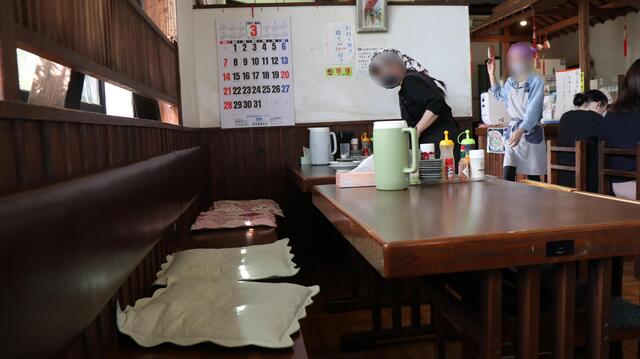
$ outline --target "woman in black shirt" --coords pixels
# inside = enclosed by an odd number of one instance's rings
[[[381,86],[390,89],[400,86],[398,94],[402,119],[406,121],[409,126],[415,127],[418,133],[420,143],[431,143],[438,144],[444,137],[444,131],[449,131],[449,139],[456,139],[460,130],[452,115],[451,109],[445,101],[445,90],[444,83],[429,76],[428,71],[414,59],[393,49],[384,49],[374,54],[370,64],[369,71],[372,78]],[[454,152],[456,159],[460,152],[456,149]],[[439,156],[439,150],[436,145],[436,155]]]
[[[577,109],[565,113],[561,116],[557,144],[560,146],[573,147],[578,140],[585,140],[587,143],[587,191],[593,192],[597,192],[598,188],[597,183],[597,132],[603,115],[606,111],[608,100],[605,94],[598,90],[590,90],[583,93],[579,93],[575,95],[573,102]],[[561,171],[558,174],[558,184],[569,187],[575,187],[575,177],[573,173]],[[568,153],[558,153],[558,164],[572,166],[576,163],[574,154]]]
[[[630,67],[621,86],[618,98],[604,118],[598,132],[598,138],[602,141],[606,141],[608,147],[618,148],[635,149],[640,139],[640,59],[637,59]],[[636,171],[636,165],[635,158],[627,156],[611,157],[610,167],[615,170],[628,171]],[[635,181],[623,183],[614,183],[613,188],[614,193],[618,196],[631,199],[635,199]]]

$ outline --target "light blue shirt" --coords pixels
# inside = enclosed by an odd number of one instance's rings
[[[541,77],[532,73],[524,83],[520,83],[509,77],[503,87],[497,84],[491,87],[489,91],[500,101],[505,103],[509,114],[513,119],[523,121],[519,128],[523,128],[528,134],[539,123],[542,116],[544,96],[544,82]]]

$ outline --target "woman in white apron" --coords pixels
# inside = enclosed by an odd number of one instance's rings
[[[544,95],[544,81],[533,72],[534,66],[535,49],[529,43],[516,43],[510,47],[507,57],[510,76],[502,87],[495,79],[495,59],[489,59],[487,64],[491,85],[490,92],[500,101],[505,103],[511,119],[505,132],[504,176],[506,180],[515,181],[517,174],[527,175],[528,178],[539,180],[542,175],[546,174],[546,148],[543,128],[540,122],[542,116]]]

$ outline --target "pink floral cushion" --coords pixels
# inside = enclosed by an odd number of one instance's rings
[[[277,227],[275,216],[269,213],[246,213],[238,214],[225,212],[216,210],[211,210],[206,212],[202,212],[197,218],[191,228],[191,230],[213,229],[238,228],[262,226]]]
[[[230,214],[239,214],[256,213],[271,214],[283,217],[285,217],[279,205],[275,201],[268,199],[255,199],[253,200],[243,200],[239,201],[229,200],[215,201],[212,208],[217,211],[221,211]]]

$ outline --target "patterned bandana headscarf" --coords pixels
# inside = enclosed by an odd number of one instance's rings
[[[388,52],[393,53],[400,57],[404,63],[405,67],[408,71],[419,72],[429,76],[428,70],[424,67],[417,61],[409,56],[395,49],[384,48],[379,50],[375,51],[372,57],[371,62],[377,55]]]
[[[395,49],[384,48],[379,50],[375,51],[371,59],[370,66],[370,74],[372,73],[372,69],[374,66],[374,60],[377,56],[385,53],[394,54],[398,56],[404,64],[404,66],[408,72],[416,72],[421,73],[428,77],[432,79],[443,96],[446,96],[446,88],[445,83],[437,79],[433,78],[429,75],[429,71],[417,61],[411,57]]]

